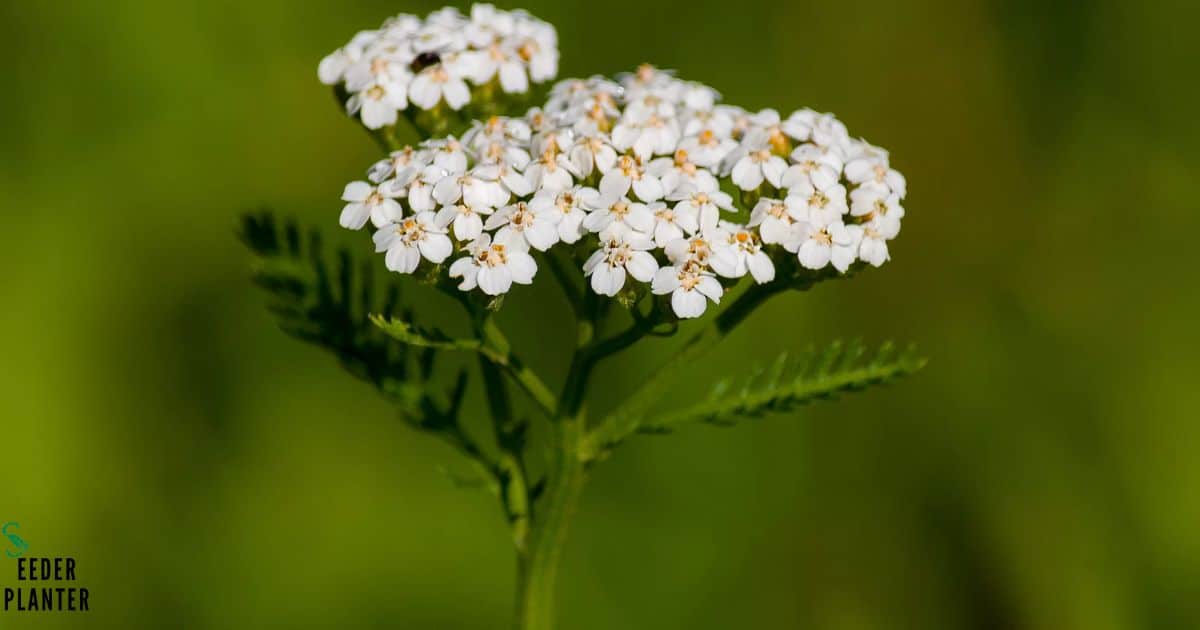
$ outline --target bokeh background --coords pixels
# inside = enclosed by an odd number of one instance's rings
[[[612,0],[604,3],[531,0],[523,5],[559,27],[564,76],[617,72],[648,60],[721,88],[728,100],[749,107],[811,107],[835,112],[858,134],[889,148],[911,185],[904,231],[885,270],[775,301],[696,370],[696,382],[786,349],[844,336],[919,342],[931,363],[900,385],[732,429],[698,428],[672,437],[636,439],[595,472],[571,533],[561,597],[562,627],[570,630],[780,628],[847,630],[948,628],[1090,630],[1200,627],[1200,294],[1195,260],[1200,144],[1196,2],[934,0],[837,3]],[[389,14],[437,9],[437,1],[92,1],[0,3],[4,88],[0,108],[0,521],[17,520],[35,555],[73,555],[94,609],[88,616],[0,614],[4,628],[502,628],[510,615],[513,565],[502,520],[490,497],[450,486],[438,467],[463,465],[447,447],[403,427],[369,388],[342,374],[333,359],[278,332],[248,280],[248,257],[233,236],[238,213],[265,204],[335,232],[341,187],[377,158],[373,143],[340,114],[314,72],[321,56]],[[504,318],[535,365],[560,370],[563,310],[532,308],[544,296],[529,289],[508,302]],[[658,346],[609,365],[598,384],[615,397],[656,364]],[[11,560],[0,558],[0,586],[17,586]]]

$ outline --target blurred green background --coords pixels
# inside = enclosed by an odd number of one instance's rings
[[[718,87],[735,104],[834,111],[858,134],[888,148],[911,184],[904,231],[883,271],[776,300],[697,369],[696,383],[786,348],[842,337],[917,341],[932,361],[925,371],[900,385],[732,429],[698,428],[670,438],[637,438],[596,471],[570,535],[561,598],[562,628],[1109,629],[1200,627],[1200,339],[1194,227],[1199,172],[1197,2],[943,0],[781,3],[615,0],[604,3],[541,1],[523,5],[559,27],[564,77],[621,71],[647,60]],[[462,465],[441,443],[403,428],[368,388],[342,373],[331,358],[278,333],[247,277],[248,257],[233,236],[238,213],[265,204],[336,232],[340,189],[376,158],[376,147],[337,110],[315,75],[316,62],[355,32],[399,11],[427,13],[437,2],[212,1],[0,3],[0,45],[5,63],[0,134],[0,303],[0,521],[17,520],[35,555],[73,555],[94,609],[89,615],[0,613],[2,628],[507,628],[514,571],[504,524],[490,496],[452,488],[437,467]],[[503,317],[536,366],[561,371],[554,347],[565,310],[533,308],[538,288],[513,295]],[[597,385],[613,397],[657,364],[659,345],[608,366]],[[11,560],[0,561],[0,586],[17,586]]]

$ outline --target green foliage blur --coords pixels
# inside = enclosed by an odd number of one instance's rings
[[[944,0],[835,2],[531,1],[522,5],[559,27],[563,77],[625,71],[646,60],[716,86],[737,105],[834,111],[857,134],[888,148],[909,181],[908,216],[885,269],[775,300],[716,351],[672,397],[694,396],[723,373],[839,337],[918,342],[931,362],[921,374],[892,387],[730,429],[701,427],[670,437],[637,437],[596,470],[570,534],[560,597],[564,630],[783,628],[845,630],[945,628],[1091,630],[1200,628],[1200,293],[1194,257],[1200,154],[1197,23],[1200,2]],[[31,555],[74,556],[80,585],[91,589],[90,614],[0,612],[1,628],[382,628],[493,629],[507,627],[514,563],[499,508],[485,493],[455,488],[438,468],[464,468],[447,446],[406,429],[369,387],[342,373],[332,358],[279,333],[248,278],[249,257],[233,236],[239,213],[266,205],[338,235],[339,193],[378,156],[374,143],[342,115],[316,76],[316,62],[355,32],[400,11],[428,13],[438,2],[130,1],[0,2],[4,94],[0,101],[0,424],[0,521],[18,521]],[[549,282],[510,295],[501,318],[534,367],[562,379],[567,310]],[[654,369],[670,341],[656,342],[601,369],[595,391],[610,401]],[[17,586],[14,561],[0,556],[0,587]],[[483,410],[474,382],[468,404]]]

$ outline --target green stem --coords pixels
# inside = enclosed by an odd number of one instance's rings
[[[785,288],[774,284],[755,285],[751,286],[735,300],[709,324],[686,341],[676,355],[644,382],[639,389],[614,411],[589,434],[581,445],[581,455],[587,462],[600,457],[609,446],[619,442],[637,429],[636,422],[669,383],[671,378],[685,366],[694,361],[743,321],[768,299]]]
[[[572,418],[562,418],[556,426],[558,437],[556,464],[548,473],[549,479],[546,495],[538,506],[526,551],[518,555],[518,575],[516,617],[514,626],[515,630],[553,630],[555,626],[555,595],[558,569],[567,534],[568,525],[584,486],[587,471],[577,453],[585,422],[583,412]]]
[[[526,366],[511,352],[511,345],[490,316],[482,321],[480,332],[485,350],[484,354],[487,358],[505,369],[509,375],[540,407],[548,415],[554,414],[557,406],[555,396],[533,370]]]
[[[594,298],[585,298],[577,322],[577,345],[551,427],[551,457],[546,474],[546,495],[534,506],[532,523],[526,549],[518,554],[517,606],[514,626],[516,630],[552,630],[555,626],[555,590],[559,565],[566,538],[568,525],[586,480],[586,466],[579,453],[587,425],[584,396],[588,377],[596,359],[592,350],[596,321],[593,308]]]

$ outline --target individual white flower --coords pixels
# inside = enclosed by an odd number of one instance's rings
[[[433,190],[433,197],[440,204],[446,206],[457,203],[461,199],[466,205],[478,207],[501,207],[509,201],[510,194],[494,177],[497,173],[496,169],[484,167],[458,176],[449,175],[438,181]]]
[[[476,154],[480,164],[488,164],[505,165],[519,171],[528,167],[532,159],[528,151],[520,144],[513,142],[497,140],[488,142],[477,150]]]
[[[544,155],[549,152],[556,155],[568,153],[574,141],[574,131],[568,127],[559,126],[539,131],[533,135],[530,144],[531,151],[537,155]]]
[[[691,264],[703,269],[708,267],[715,252],[712,241],[706,236],[702,234],[685,239],[678,239],[667,244],[663,249],[669,260],[676,266]]]
[[[413,173],[405,194],[410,208],[415,212],[434,211],[438,205],[433,197],[433,190],[436,184],[449,175],[446,170],[436,165],[431,164],[425,167],[420,174]],[[392,187],[400,185],[404,180],[397,177]]]
[[[672,309],[679,318],[694,318],[702,316],[706,309],[708,300],[718,304],[723,294],[723,288],[712,274],[693,264],[659,268],[653,279],[651,289],[653,293],[663,295],[670,293]]]
[[[775,278],[775,268],[771,259],[762,249],[762,244],[757,234],[751,229],[723,221],[714,238],[714,254],[711,259],[710,266],[719,275],[731,278],[741,278],[749,272],[758,284],[769,282]]]
[[[452,110],[460,110],[470,99],[469,89],[457,67],[446,63],[437,63],[420,71],[410,84],[408,96],[412,103],[425,110],[433,109],[443,99]]]
[[[753,209],[748,223],[748,227],[758,227],[761,240],[766,244],[787,244],[794,236],[793,225],[798,221],[806,220],[806,206],[802,207],[799,198],[781,200],[766,198],[761,198]]]
[[[686,81],[681,84],[684,86],[681,98],[682,103],[688,108],[693,111],[710,111],[721,97],[720,93],[709,86],[693,81]]]
[[[557,35],[553,27],[543,22],[530,22],[526,25],[524,39],[520,41],[516,49],[518,55],[528,66],[528,71],[532,80],[539,83],[547,81],[557,75],[559,62],[559,52],[557,46]]]
[[[356,181],[346,185],[341,199],[348,202],[344,208],[339,220],[340,226],[354,230],[362,229],[369,218],[377,228],[402,219],[403,209],[390,192],[381,187],[376,187],[366,182]]]
[[[677,201],[676,213],[695,216],[702,232],[710,231],[716,228],[720,219],[720,211],[735,212],[732,196],[719,190],[707,191],[701,190],[689,192],[685,190],[669,197],[670,200]]]
[[[352,65],[357,62],[363,57],[365,49],[376,41],[380,35],[375,31],[359,31],[347,45],[339,49],[322,59],[318,67],[318,76],[321,82],[327,85],[336,85],[342,81],[345,71]]]
[[[831,263],[840,272],[845,272],[856,258],[862,235],[862,228],[856,225],[847,226],[839,221],[826,224],[812,223],[796,223],[797,240],[789,245],[789,250],[796,251],[798,260],[803,267],[815,270],[822,269]]]
[[[491,236],[485,233],[466,247],[470,255],[457,260],[450,266],[449,277],[463,279],[457,288],[467,292],[478,286],[485,294],[494,296],[503,294],[509,291],[513,283],[530,285],[537,270],[536,261],[524,250],[511,248],[502,243],[492,241]]]
[[[472,6],[470,12],[470,23],[465,25],[464,29],[469,40],[476,46],[483,46],[495,40],[497,36],[501,37],[511,35],[515,27],[516,15],[498,9],[490,3],[477,3]]]
[[[820,146],[833,148],[844,151],[850,142],[849,134],[844,124],[831,114],[823,113],[814,113],[811,125],[811,141]]]
[[[594,171],[604,173],[615,167],[619,155],[605,136],[599,133],[579,136],[570,150],[569,159],[578,172],[580,177],[589,177]]]
[[[541,191],[529,201],[529,207],[537,214],[556,214],[560,217],[557,222],[557,229],[560,240],[565,243],[572,244],[578,241],[585,233],[582,226],[587,214],[586,208],[594,206],[600,197],[596,190],[577,186],[559,192]]]
[[[395,224],[383,227],[375,233],[373,238],[377,252],[386,252],[385,261],[386,267],[390,270],[405,274],[412,273],[417,267],[422,257],[435,264],[440,264],[452,253],[453,245],[443,229],[436,225],[434,213],[422,212],[412,217],[406,218]]]
[[[599,233],[602,240],[626,238],[630,232],[648,233],[653,229],[655,221],[654,215],[645,204],[632,202],[624,196],[610,203],[602,198],[599,206],[584,219],[583,226],[592,233]]]
[[[646,203],[663,199],[664,191],[661,181],[653,175],[648,173],[640,161],[630,155],[623,155],[617,161],[616,165],[602,176],[599,186],[601,194],[607,199],[615,199],[627,196],[631,188],[637,197]]]
[[[655,159],[647,165],[647,171],[660,179],[665,193],[668,197],[678,190],[685,187],[689,190],[708,192],[716,192],[719,188],[719,182],[711,172],[691,160],[689,154],[684,150],[680,149],[675,151],[674,156]]]
[[[321,82],[327,85],[336,85],[342,81],[345,70],[351,65],[356,62],[362,51],[344,48],[340,48],[321,60],[318,66],[318,77]]]
[[[526,250],[531,247],[543,252],[560,240],[556,225],[560,217],[551,211],[537,212],[524,202],[520,201],[503,208],[491,215],[485,223],[485,229],[490,230],[500,229],[495,235],[495,242],[505,245],[511,249],[519,249]]]
[[[524,118],[525,121],[529,126],[534,135],[557,128],[556,119],[548,114],[543,110],[534,106],[528,110]]]
[[[595,252],[588,258],[583,267],[586,276],[590,278],[590,286],[598,295],[615,296],[624,286],[627,274],[642,282],[652,282],[658,269],[658,263],[649,251],[654,245],[649,239],[641,235],[630,235],[633,237],[621,239],[615,238],[605,241],[600,249]]]
[[[417,173],[423,170],[430,162],[431,158],[426,150],[418,150],[411,146],[407,146],[399,150],[391,152],[388,158],[377,162],[368,170],[368,180],[378,185],[392,177],[403,178],[400,174],[411,167]],[[407,186],[411,179],[401,185]]]
[[[461,142],[451,135],[443,139],[425,141],[423,146],[432,152],[433,164],[445,170],[447,175],[460,175],[466,172],[469,161],[466,149]]]
[[[889,167],[886,155],[873,154],[852,159],[845,164],[845,173],[847,180],[853,183],[863,185],[872,184],[882,186],[895,193],[902,199],[906,196],[906,180],[902,174]]]
[[[790,158],[793,163],[785,172],[781,179],[782,188],[791,188],[798,185],[802,181],[806,179],[819,188],[824,188],[839,181],[844,164],[837,152],[811,144],[802,144],[792,151]]]
[[[734,113],[745,113],[739,108],[734,108],[734,112],[725,106],[715,106],[709,110],[688,110],[683,117],[683,134],[687,137],[691,137],[703,135],[705,131],[710,132],[713,137],[724,140],[731,140],[735,122]],[[736,146],[736,140],[732,146]]]
[[[655,202],[646,206],[653,213],[654,219],[652,234],[655,244],[660,247],[664,247],[669,243],[695,233],[699,227],[698,215],[694,208],[683,203],[677,204],[673,207],[661,202]]]
[[[899,224],[905,213],[898,194],[880,186],[862,186],[855,189],[851,194],[851,215],[865,218],[867,222],[871,223],[873,228],[882,233],[889,239],[894,238],[899,231]]]
[[[802,214],[807,221],[818,224],[824,224],[836,221],[841,221],[841,217],[849,211],[845,187],[836,182],[828,183],[823,187],[818,186],[807,178],[803,178],[788,190],[788,201],[789,205],[800,207]]]
[[[622,119],[612,130],[612,140],[614,147],[622,151],[632,150],[639,160],[646,161],[654,155],[671,154],[677,147],[680,137],[680,132],[673,116],[651,114],[641,117],[631,113],[632,110],[627,108]]]
[[[868,224],[868,226],[861,226],[862,236],[858,252],[858,258],[876,267],[881,266],[890,259],[886,237]]]
[[[438,226],[444,229],[452,225],[455,239],[462,241],[471,241],[479,237],[483,229],[483,217],[491,215],[494,211],[492,207],[480,205],[474,206],[464,202],[443,207],[437,214],[435,220]]]
[[[501,116],[491,116],[485,121],[475,121],[470,129],[464,134],[463,143],[482,153],[489,144],[500,143],[505,146],[518,146],[523,143],[528,143],[532,135],[532,131],[527,123],[521,119]]]
[[[395,124],[398,117],[398,111],[407,107],[406,91],[403,85],[395,81],[388,80],[367,84],[362,90],[351,96],[346,105],[347,113],[352,116],[358,115],[367,129],[376,129]]]
[[[544,151],[539,159],[531,163],[525,172],[525,177],[535,190],[542,190],[557,192],[570,188],[574,183],[574,178],[579,176],[575,168],[563,154],[550,150]]]
[[[501,88],[505,93],[525,93],[529,87],[529,79],[524,65],[516,50],[510,47],[502,46],[500,42],[493,42],[484,49],[466,54],[463,58],[463,72],[474,82],[479,85],[486,84],[498,75]]]
[[[816,125],[816,121],[819,114],[811,109],[804,109],[793,112],[781,125],[782,130],[789,136],[798,141],[806,141],[811,139],[813,129]]]
[[[372,84],[381,83],[393,83],[401,90],[405,91],[412,78],[409,66],[412,60],[411,55],[397,50],[388,50],[362,59],[347,68],[344,76],[345,88],[351,92],[356,92],[364,89]]]
[[[707,168],[716,168],[737,149],[738,143],[726,135],[722,135],[710,128],[703,128],[697,134],[686,137],[679,144],[680,150],[686,151],[689,157],[694,163]]]
[[[750,191],[759,188],[765,180],[778,189],[782,183],[782,176],[789,166],[783,158],[773,154],[763,138],[756,138],[749,141],[745,147],[739,149],[731,158],[736,157],[731,173],[732,180],[741,190]]]

